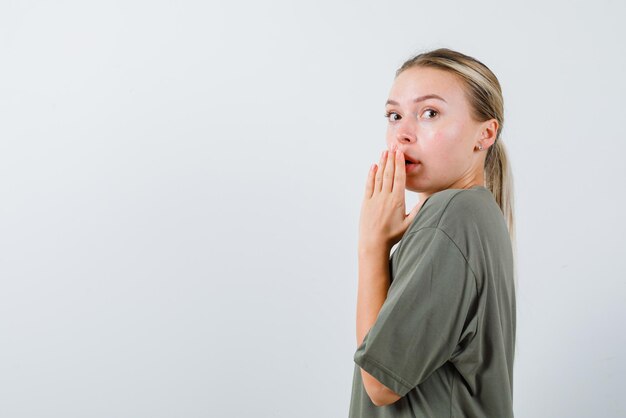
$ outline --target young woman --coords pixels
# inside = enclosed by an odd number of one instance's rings
[[[500,85],[495,75],[479,60],[446,48],[441,48],[412,57],[398,69],[386,104],[387,132],[387,149],[368,174],[360,218],[358,258],[357,345],[349,416],[353,418],[382,417],[488,417],[504,418],[513,416],[513,369],[516,321],[512,180],[504,146],[500,138],[503,124],[503,99]],[[419,204],[407,215],[405,211],[405,189],[419,193]],[[399,242],[390,258],[391,248]]]

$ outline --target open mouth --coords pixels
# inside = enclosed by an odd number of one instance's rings
[[[421,165],[419,161],[414,161],[407,159],[405,159],[405,168],[407,173],[411,173],[418,169]]]

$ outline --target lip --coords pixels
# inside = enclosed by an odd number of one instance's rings
[[[418,160],[410,155],[410,154],[403,150],[402,149],[402,154],[405,160],[410,161],[415,163],[419,163],[419,160]]]
[[[406,164],[405,162],[405,169],[407,173],[415,171],[422,164],[419,162],[411,164]]]

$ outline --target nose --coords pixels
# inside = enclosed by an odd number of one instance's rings
[[[409,123],[404,123],[398,125],[395,136],[395,142],[399,145],[404,145],[412,143],[416,141],[415,132],[414,127]]]

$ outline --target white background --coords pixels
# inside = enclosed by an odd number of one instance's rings
[[[624,50],[626,6],[620,1],[571,2],[359,2],[21,1],[0,1],[0,417],[345,417],[348,413],[356,344],[357,237],[360,205],[367,172],[385,147],[384,105],[397,67],[413,54],[445,46],[476,57],[490,67],[501,81],[505,100],[504,142],[512,159],[518,234],[518,325],[514,388],[515,413],[519,417],[617,417],[626,415],[624,346],[626,231],[624,218],[626,57]],[[407,212],[418,200],[407,192]]]

